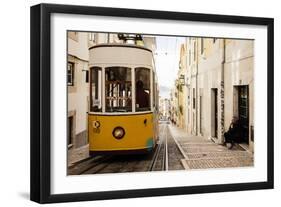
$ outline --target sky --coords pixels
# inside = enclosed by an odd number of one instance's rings
[[[185,43],[185,38],[181,37],[163,36],[157,36],[156,39],[156,44],[157,48],[154,55],[157,74],[160,92],[160,96],[163,98],[168,98],[170,97],[169,93],[173,86],[175,81],[179,65],[180,51],[181,44]]]

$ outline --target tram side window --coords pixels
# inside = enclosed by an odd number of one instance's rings
[[[101,82],[102,72],[101,68],[97,67],[94,67],[90,69],[90,77],[91,75],[90,82],[90,111],[95,112],[101,112],[102,110],[102,87]]]
[[[136,92],[136,111],[147,111],[151,110],[150,101],[151,92],[150,85],[150,69],[146,68],[136,68],[135,70],[135,74]]]
[[[132,93],[131,72],[131,68],[123,67],[109,67],[105,68],[105,90],[106,112],[131,112],[132,110]]]

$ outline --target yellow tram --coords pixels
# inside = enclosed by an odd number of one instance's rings
[[[90,93],[90,103],[88,117],[88,133],[90,154],[119,153],[140,153],[151,152],[155,146],[158,136],[158,88],[153,55],[152,51],[144,47],[135,45],[123,44],[102,44],[91,47],[89,50],[90,85],[89,89]]]

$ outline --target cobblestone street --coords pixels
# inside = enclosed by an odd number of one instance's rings
[[[145,155],[115,156],[99,156],[89,157],[89,146],[87,145],[76,149],[72,148],[68,151],[68,175],[87,174],[107,173],[124,172],[135,172],[167,170],[190,170],[199,169],[222,168],[245,167],[249,167],[254,165],[253,154],[238,144],[235,144],[233,148],[229,149],[225,146],[217,144],[201,136],[195,136],[189,135],[183,130],[171,124],[163,123],[159,125],[160,127],[160,138],[158,146],[159,150],[155,150],[153,153]]]
[[[165,123],[159,123],[160,133],[159,144],[155,147],[153,152],[149,153],[142,154],[118,155],[98,155],[89,157],[89,147],[88,145],[78,148],[72,148],[68,150],[68,175],[88,174],[111,173],[137,172],[154,171],[182,170],[185,170],[181,160],[184,158],[184,157],[179,149],[178,145],[176,144],[174,139],[171,135],[169,128],[169,124]]]
[[[68,163],[68,167],[72,166],[73,164],[85,159],[89,158],[89,146],[88,144],[81,147],[77,148],[72,148],[68,150],[68,155],[67,153],[68,159],[67,158]]]
[[[254,164],[253,154],[247,151],[239,145],[237,143],[231,150],[224,146],[216,144],[216,143],[203,137],[189,135],[181,129],[178,128],[172,125],[169,125],[170,131],[172,135],[177,143],[184,157],[181,161],[183,165],[186,170],[195,169],[220,168],[245,167],[253,166]]]

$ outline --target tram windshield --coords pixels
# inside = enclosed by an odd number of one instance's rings
[[[147,111],[151,110],[150,97],[151,90],[150,89],[150,70],[147,68],[140,67],[135,69],[135,74],[136,92],[136,111]]]
[[[102,95],[102,91],[101,82],[102,72],[101,68],[97,67],[94,67],[90,69],[91,78],[90,79],[90,92],[91,96],[90,101],[90,111],[97,112],[101,112],[102,110],[102,103],[101,99]]]
[[[105,111],[108,112],[131,112],[132,110],[132,93],[131,72],[131,68],[123,67],[108,67],[106,68],[105,69],[105,102],[106,102],[105,106]]]

